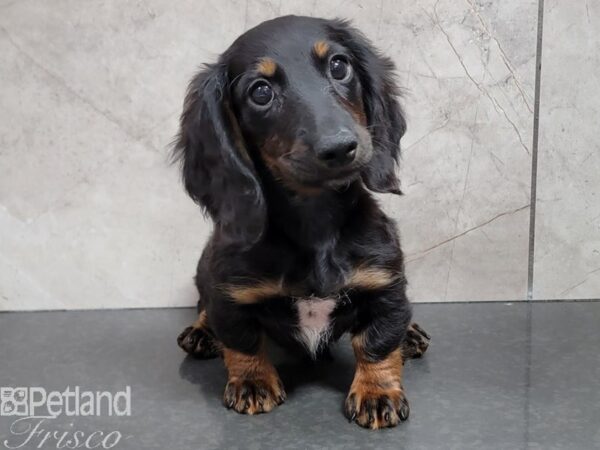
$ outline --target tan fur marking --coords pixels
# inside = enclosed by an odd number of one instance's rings
[[[285,393],[281,382],[276,370],[267,357],[263,344],[257,355],[249,355],[224,347],[223,354],[224,361],[228,372],[228,382],[225,392],[224,402],[238,412],[252,415],[256,413],[268,412],[285,399]],[[267,395],[260,399],[255,396],[245,398],[243,391],[244,382],[266,390]]]
[[[267,139],[261,147],[261,152],[262,158],[276,180],[280,182],[286,187],[297,194],[303,196],[313,196],[321,193],[322,189],[318,187],[303,185],[299,183],[292,177],[282,161],[283,157],[294,154],[297,155],[308,151],[308,147],[298,139],[290,144],[282,141],[278,136],[274,135]]]
[[[292,293],[289,288],[283,285],[283,280],[264,280],[254,284],[242,285],[227,285],[224,289],[227,294],[236,302],[242,304],[254,304],[271,297],[292,295]],[[400,275],[396,275],[389,270],[375,267],[359,267],[353,271],[345,287],[372,290],[382,289],[395,283],[400,279]]]
[[[265,57],[260,60],[257,66],[257,69],[259,73],[266,77],[270,77],[274,75],[276,71],[277,67],[275,62],[272,58]]]
[[[192,324],[193,329],[194,328],[200,328],[204,329],[206,327],[207,323],[207,315],[205,310],[204,310],[199,313],[197,320]]]
[[[351,115],[356,123],[363,127],[367,127],[367,119],[362,100],[360,98],[356,104],[340,96],[339,100],[346,109]]]
[[[404,399],[404,394],[402,383],[403,364],[401,351],[399,348],[390,353],[385,359],[375,362],[370,360],[364,349],[364,336],[359,335],[351,339],[356,359],[356,366],[355,375],[350,389],[349,398],[351,395],[357,407],[359,414],[356,420],[360,425],[375,429],[396,425],[400,417],[394,416],[387,422],[375,413],[371,421],[368,412],[361,410],[360,405],[364,402],[371,402],[383,398],[389,399],[397,408]]]
[[[269,361],[263,348],[255,355],[248,355],[229,348],[224,348],[224,361],[229,374],[229,380],[235,380],[239,378],[272,378],[277,377],[276,370]]]
[[[401,276],[393,274],[390,270],[374,267],[359,267],[353,271],[347,286],[358,288],[373,290],[384,288],[398,281]]]
[[[329,45],[327,42],[323,41],[318,41],[314,44],[313,49],[314,53],[320,58],[324,58],[329,50]]]
[[[256,284],[250,285],[230,285],[225,288],[228,295],[235,301],[242,304],[253,304],[261,301],[267,298],[285,294],[282,281],[262,281]]]
[[[389,385],[396,389],[401,389],[401,383],[403,367],[401,350],[399,348],[390,353],[385,359],[376,362],[372,362],[364,350],[364,337],[362,334],[352,338],[352,345],[355,353],[356,361],[356,375],[353,384],[359,386],[361,390],[368,386],[376,386]]]

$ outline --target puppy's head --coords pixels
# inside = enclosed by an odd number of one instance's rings
[[[369,189],[379,192],[400,193],[395,167],[399,152],[399,141],[405,130],[405,121],[397,99],[397,90],[393,81],[393,63],[375,50],[363,35],[343,21],[286,16],[263,23],[239,37],[214,65],[208,66],[192,80],[186,97],[176,149],[183,163],[183,179],[189,194],[206,209],[220,229],[232,239],[250,244],[258,240],[264,228],[266,206],[257,169],[259,165],[267,169],[273,178],[291,190],[310,195],[329,189],[336,189],[360,178]]]

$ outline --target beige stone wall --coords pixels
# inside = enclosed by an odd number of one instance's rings
[[[174,135],[186,84],[200,63],[213,61],[240,33],[263,20],[285,14],[349,18],[396,61],[409,121],[401,170],[404,198],[380,197],[385,209],[398,220],[406,255],[411,298],[415,301],[525,300],[527,296],[529,232],[538,6],[535,0],[477,1],[353,1],[159,1],[0,0],[0,310],[145,307],[192,305],[196,299],[191,276],[210,227],[182,190],[176,167],[168,165],[168,145]],[[600,295],[600,159],[595,126],[598,117],[599,43],[593,25],[600,15],[598,2],[578,5],[546,0],[546,28],[544,33],[534,287],[534,298],[586,298]]]

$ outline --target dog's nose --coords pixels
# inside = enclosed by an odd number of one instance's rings
[[[356,149],[358,144],[355,135],[348,130],[342,130],[336,134],[328,137],[323,137],[320,141],[316,152],[319,159],[329,167],[335,167],[347,164],[354,160]]]

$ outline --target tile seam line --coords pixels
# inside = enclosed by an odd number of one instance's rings
[[[529,225],[528,265],[527,288],[527,301],[533,301],[534,275],[535,237],[537,195],[537,185],[539,138],[540,104],[541,80],[542,62],[543,36],[544,0],[538,0],[538,15],[537,28],[536,51],[534,104],[533,127],[532,155],[531,164],[530,218]]]
[[[60,309],[0,310],[0,316],[13,314],[46,313],[94,313],[117,312],[138,312],[142,311],[153,312],[176,310],[195,310],[197,306],[190,305],[186,306],[166,306],[144,307],[118,307],[87,309]],[[469,300],[465,301],[454,301],[438,302],[434,301],[420,302],[413,302],[411,306],[417,306],[422,305],[427,306],[450,305],[500,305],[509,306],[535,304],[565,304],[600,303],[600,298],[578,298],[574,299],[542,299],[531,302],[521,299],[508,300],[478,301]]]

